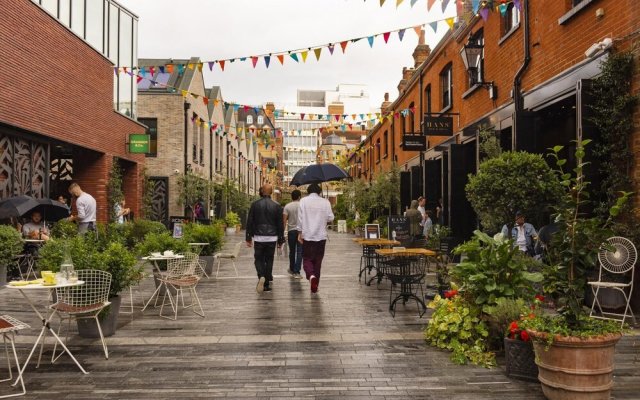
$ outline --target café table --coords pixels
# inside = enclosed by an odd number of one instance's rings
[[[375,250],[381,247],[400,245],[400,241],[382,238],[373,239],[361,238],[355,238],[354,241],[363,246],[363,253],[361,260],[359,275],[359,279],[361,279],[363,272],[365,277],[365,285],[370,286],[372,281],[377,278],[380,282],[381,277],[379,273],[371,274],[372,270],[376,267],[376,257]],[[373,276],[367,281],[367,272]]]
[[[45,316],[38,310],[31,298],[27,293],[32,293],[40,291],[48,291],[50,298],[54,290],[74,287],[84,285],[84,281],[79,280],[75,282],[58,282],[52,285],[47,285],[40,283],[34,284],[18,285],[11,282],[5,287],[11,290],[17,290],[26,300],[31,308],[42,322],[42,328],[38,337],[30,353],[19,372],[18,378],[13,385],[16,384],[26,368],[36,349],[41,342],[43,347],[46,335],[48,331],[62,347],[84,374],[89,374],[82,366],[67,347],[62,339],[57,334],[55,330],[51,328],[51,320],[54,314],[48,308]],[[36,368],[39,366],[42,354],[42,347],[41,349]]]
[[[148,261],[152,263],[154,278],[158,281],[158,285],[153,293],[149,299],[145,304],[142,309],[143,312],[148,306],[155,297],[156,303],[154,303],[154,307],[155,307],[159,296],[162,294],[161,291],[162,289],[167,290],[167,289],[162,281],[162,276],[165,271],[162,271],[158,263],[158,262],[162,261],[166,262],[174,260],[184,259],[185,255],[178,254],[164,255],[164,253],[158,256],[150,255],[152,256],[142,257],[142,260]]]
[[[427,257],[432,257],[436,255],[434,251],[422,248],[394,248],[390,249],[376,249],[376,254],[380,257],[378,270],[391,281],[390,295],[389,300],[389,311],[395,316],[395,305],[401,299],[405,305],[409,299],[414,299],[418,305],[422,307],[422,311],[419,314],[421,318],[426,311],[426,306],[423,300],[424,296],[424,292],[423,285],[426,274],[426,269]],[[399,284],[400,288],[399,294],[394,298],[394,286]],[[421,297],[416,294],[418,289],[421,289]]]

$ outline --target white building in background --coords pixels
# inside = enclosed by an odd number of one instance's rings
[[[324,127],[335,131],[337,126],[344,124],[358,125],[358,130],[370,124],[360,122],[360,115],[374,113],[380,111],[371,107],[367,85],[357,84],[339,84],[335,90],[298,90],[296,106],[278,110],[275,119],[276,126],[283,134],[283,146],[284,180],[285,184],[289,182],[298,170],[305,166],[315,163],[318,149],[323,141],[320,131]],[[329,114],[338,114],[342,116],[337,119],[332,116],[329,120],[325,117]],[[309,118],[309,115],[324,115],[323,119]],[[351,116],[358,115],[355,119]]]

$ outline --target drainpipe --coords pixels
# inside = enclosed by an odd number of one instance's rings
[[[191,104],[186,101],[184,103],[184,168],[183,170],[185,175],[187,173],[188,167],[188,151],[189,153],[188,144],[188,110],[190,109],[190,105]]]
[[[526,70],[531,59],[530,52],[529,23],[529,19],[528,0],[523,0],[522,4],[523,10],[523,15],[524,29],[523,33],[524,55],[524,59],[522,64],[514,77],[513,89],[514,107],[514,125],[516,129],[518,129],[517,122],[518,116],[522,111],[524,107],[524,100],[521,91],[521,80]],[[512,140],[512,148],[515,148],[516,140]],[[513,139],[518,138],[514,128]]]

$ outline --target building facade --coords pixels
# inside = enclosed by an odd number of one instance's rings
[[[113,212],[108,205],[107,183],[114,162],[118,162],[123,170],[123,189],[128,205],[136,216],[140,216],[144,163],[144,156],[127,152],[129,134],[143,134],[146,128],[134,120],[136,97],[130,74],[114,76],[114,64],[133,65],[137,49],[137,17],[116,3],[107,0],[92,2],[86,7],[63,0],[58,2],[18,1],[3,4],[0,22],[0,52],[3,56],[4,75],[8,80],[0,96],[0,198],[26,194],[41,198],[66,194],[70,182],[76,182],[97,199],[97,220],[105,223]]]

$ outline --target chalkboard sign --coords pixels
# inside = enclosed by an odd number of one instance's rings
[[[388,216],[388,239],[400,241],[404,241],[411,240],[410,232],[409,227],[410,226],[408,217],[402,216]]]
[[[368,239],[380,239],[380,228],[379,224],[366,224],[365,227],[365,238]]]
[[[173,226],[173,238],[179,239],[183,237],[183,223],[181,222],[175,222]]]

